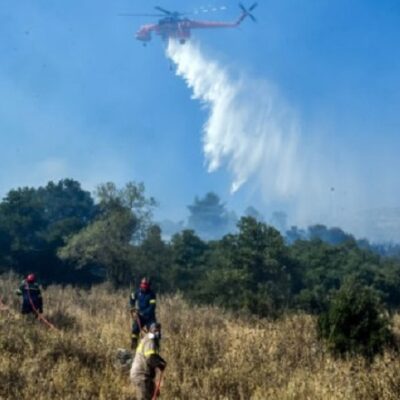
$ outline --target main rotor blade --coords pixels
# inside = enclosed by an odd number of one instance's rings
[[[256,3],[253,4],[249,9],[249,11],[251,11],[255,9],[258,5],[257,1]]]
[[[129,13],[121,13],[117,15],[120,16],[130,16],[139,17],[143,16],[150,17],[163,17],[166,15],[162,14],[147,14]]]
[[[247,9],[245,7],[242,3],[239,3],[239,6],[244,13],[247,13]]]
[[[252,14],[248,14],[248,15],[252,20],[253,22],[257,22],[257,20]]]
[[[170,15],[173,13],[159,6],[155,6],[154,8],[166,14]]]

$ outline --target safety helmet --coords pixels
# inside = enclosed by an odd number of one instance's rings
[[[152,332],[156,331],[160,331],[161,329],[161,324],[158,322],[152,322],[149,327],[149,330]]]
[[[150,287],[150,280],[145,277],[143,278],[142,279],[140,283],[140,289],[144,290],[148,290]]]
[[[32,273],[28,275],[27,274],[26,281],[29,283],[34,283],[36,281],[36,277],[35,274]]]
[[[162,335],[161,334],[161,324],[157,322],[154,322],[150,324],[149,329],[149,337],[152,339],[160,340]]]

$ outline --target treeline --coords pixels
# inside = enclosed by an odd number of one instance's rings
[[[53,282],[87,284],[107,279],[117,286],[130,285],[143,275],[150,276],[158,292],[181,292],[192,301],[215,304],[223,307],[246,311],[262,316],[273,317],[288,309],[302,309],[315,314],[325,310],[329,301],[346,282],[357,282],[370,289],[392,310],[400,307],[400,262],[397,258],[383,257],[375,252],[367,242],[360,242],[338,230],[333,231],[339,239],[335,242],[323,239],[329,230],[322,226],[311,227],[306,234],[293,227],[285,237],[275,228],[265,223],[254,213],[237,218],[236,228],[219,239],[202,239],[194,229],[184,229],[165,241],[160,226],[154,223],[152,213],[157,202],[146,195],[144,185],[131,182],[121,189],[112,183],[100,185],[93,196],[82,189],[78,181],[66,179],[56,183],[50,182],[45,187],[12,189],[0,202],[0,271],[13,270],[20,274],[35,272],[43,283]],[[202,200],[196,198],[190,209],[191,225],[208,226],[207,217],[219,222],[221,232],[232,222],[232,215],[227,214],[217,195],[209,194]],[[213,207],[219,212],[209,214]]]

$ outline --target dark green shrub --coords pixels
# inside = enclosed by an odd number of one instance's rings
[[[321,285],[317,285],[313,288],[308,288],[301,290],[299,294],[295,298],[295,303],[299,309],[303,310],[314,315],[318,315],[327,310],[328,296],[327,292]]]
[[[383,351],[384,346],[392,342],[392,334],[390,330],[390,321],[388,316],[381,304],[377,293],[372,289],[354,281],[344,284],[332,298],[327,311],[321,314],[318,320],[318,324],[319,336],[326,340],[327,345],[330,350],[339,355],[348,354],[359,354],[370,360],[377,354]]]

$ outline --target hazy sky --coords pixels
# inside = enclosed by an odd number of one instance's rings
[[[398,0],[375,1],[371,0],[280,0],[260,1],[255,13],[259,23],[245,21],[240,29],[194,32],[194,41],[209,60],[214,60],[234,78],[271,87],[297,124],[299,133],[297,161],[302,173],[296,192],[280,197],[262,180],[274,178],[263,175],[250,179],[234,194],[229,194],[234,177],[226,164],[212,173],[208,173],[203,146],[203,126],[210,110],[191,98],[192,92],[170,67],[163,43],[156,37],[147,49],[134,39],[134,33],[142,23],[152,22],[151,18],[117,17],[122,12],[154,12],[149,1],[72,0],[67,2],[53,2],[49,0],[2,0],[0,12],[0,194],[22,185],[40,185],[66,177],[76,178],[89,191],[97,184],[109,180],[122,184],[130,180],[144,181],[149,193],[160,201],[159,218],[183,219],[195,195],[202,195],[211,190],[215,191],[227,202],[227,206],[240,212],[250,204],[268,215],[274,210],[285,209],[294,222],[307,223],[319,220],[346,225],[345,220],[360,210],[400,207],[400,45],[400,4]],[[174,10],[191,11],[200,6],[226,6],[228,10],[204,14],[195,18],[230,20],[238,17],[239,10],[235,1],[175,1],[157,2],[161,6]]]

